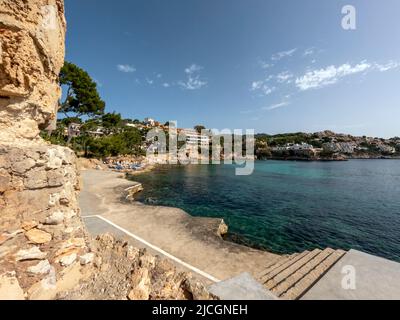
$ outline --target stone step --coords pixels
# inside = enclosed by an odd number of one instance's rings
[[[298,270],[302,268],[303,266],[307,265],[317,256],[322,252],[320,249],[316,249],[302,257],[302,258],[298,260],[287,268],[277,274],[273,277],[268,280],[264,285],[270,290],[271,290],[284,281],[283,287],[287,281],[286,281],[291,275],[296,274]]]
[[[264,284],[271,279],[284,270],[289,267],[296,262],[301,259],[305,256],[310,253],[309,251],[305,251],[303,252],[289,257],[283,261],[278,262],[277,264],[269,268],[268,272],[260,279],[262,284]]]
[[[303,295],[334,265],[346,252],[342,250],[336,250],[329,255],[312,269],[307,273],[298,281],[285,292],[278,296],[281,298],[284,299],[294,300],[299,299]],[[306,271],[306,267],[305,269],[302,271]]]
[[[272,260],[262,271],[257,274],[256,279],[260,279],[275,268],[288,261],[298,254],[299,253],[296,253],[292,255],[286,255],[281,257],[277,259]]]
[[[309,261],[300,268],[288,275],[288,271],[285,276],[283,273],[279,274],[278,277],[274,278],[274,280],[279,283],[270,290],[278,296],[280,296],[287,291],[297,283],[305,276],[309,273],[333,253],[336,251],[330,248],[324,249],[326,250],[321,251]]]

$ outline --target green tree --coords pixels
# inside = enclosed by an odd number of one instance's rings
[[[59,80],[61,86],[67,87],[67,91],[65,99],[60,106],[59,112],[63,114],[66,118],[71,118],[71,113],[75,117],[79,118],[85,115],[89,117],[95,117],[104,113],[105,106],[105,102],[101,99],[97,90],[97,85],[91,78],[87,72],[75,65],[66,61],[60,73]]]
[[[107,113],[103,115],[102,114],[101,121],[102,125],[105,130],[107,134],[113,133],[117,133],[121,127],[122,125],[122,118],[120,114],[114,112],[112,113]]]
[[[205,126],[201,125],[196,125],[195,127],[194,125],[194,129],[199,133],[203,132],[201,131],[206,129]]]

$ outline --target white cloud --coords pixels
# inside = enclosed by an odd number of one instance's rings
[[[252,81],[251,90],[252,91],[254,91],[259,89],[262,88],[263,82],[264,81],[254,81],[253,83]]]
[[[154,80],[147,78],[146,77],[146,82],[150,85],[152,85],[154,82]]]
[[[289,57],[293,55],[297,50],[297,48],[296,48],[286,51],[279,52],[273,55],[272,54],[271,60],[276,61],[278,61],[286,57]]]
[[[162,74],[158,73],[160,74],[158,74],[155,76],[159,79],[162,78]]]
[[[294,76],[294,75],[287,71],[286,71],[279,73],[276,77],[278,83],[288,83],[288,84],[292,82],[292,80],[291,80]]]
[[[250,91],[256,91],[260,93],[261,93],[262,96],[266,96],[270,94],[276,90],[276,88],[274,87],[272,87],[265,83],[269,80],[268,79],[264,81],[254,81],[251,86]]]
[[[185,82],[181,81],[178,83],[183,89],[190,90],[195,90],[200,89],[204,86],[208,84],[206,83],[208,82],[200,80],[197,78],[191,78],[191,77]]]
[[[184,70],[187,75],[187,79],[184,81],[179,81],[178,84],[180,87],[186,90],[197,90],[207,85],[207,82],[201,79],[199,74],[202,69],[203,71],[203,67],[195,64],[192,64],[192,65],[188,67]]]
[[[353,66],[349,64],[344,64],[337,67],[333,65],[327,67],[322,69],[317,70],[313,70],[308,72],[302,76],[296,79],[296,85],[301,91],[305,91],[310,89],[319,88],[336,83],[342,78],[351,75],[359,73],[364,72],[372,68],[373,66],[365,61],[361,61],[363,62]]]
[[[271,68],[275,65],[274,64],[268,63],[262,60],[259,61],[259,65],[260,65],[262,69],[266,69]]]
[[[263,110],[271,111],[272,110],[286,106],[290,104],[289,102],[283,102],[276,104],[266,107],[260,108]]]
[[[268,95],[275,91],[277,89],[274,87],[269,87],[269,86],[264,84],[261,89],[263,94],[266,95]]]
[[[270,75],[265,80],[253,81],[251,85],[250,91],[258,91],[261,95],[262,96],[266,96],[270,94],[276,90],[276,87],[272,86],[271,86],[267,84],[273,77],[274,76]]]
[[[165,83],[162,84],[163,87],[168,88],[171,86],[170,84],[165,82]]]
[[[192,64],[192,65],[188,67],[185,69],[185,73],[189,74],[193,74],[202,70],[204,68],[200,66],[195,64]]]
[[[312,55],[315,53],[315,48],[313,47],[306,49],[303,54],[303,56],[307,56]]]
[[[376,63],[375,66],[378,71],[383,72],[400,67],[400,63],[395,61],[389,61],[388,63],[381,65],[383,64],[380,64]]]
[[[132,73],[136,71],[136,68],[134,66],[130,65],[125,65],[119,64],[118,66],[117,64],[117,69],[122,72],[127,73]]]

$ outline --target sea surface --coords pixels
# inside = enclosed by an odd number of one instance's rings
[[[195,216],[216,217],[224,219],[228,225],[231,236],[245,243],[277,253],[292,253],[310,249],[331,247],[345,249],[351,248],[395,260],[400,261],[400,160],[352,160],[347,162],[310,162],[256,161],[254,174],[247,176],[235,176],[235,165],[210,165],[164,166],[152,172],[137,176],[133,179],[142,183],[145,189],[139,200],[153,204],[178,207]]]

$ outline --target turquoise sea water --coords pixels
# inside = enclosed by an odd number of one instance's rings
[[[291,253],[309,249],[329,247],[347,249],[353,248],[384,257],[400,261],[400,160],[354,160],[346,162],[307,162],[257,161],[252,176],[235,176],[234,165],[186,166],[166,166],[150,173],[138,175],[134,179],[143,183],[145,190],[140,200],[145,201],[149,199],[156,204],[181,208],[195,216],[220,217],[225,219],[232,233],[237,234],[248,242],[278,253]]]

